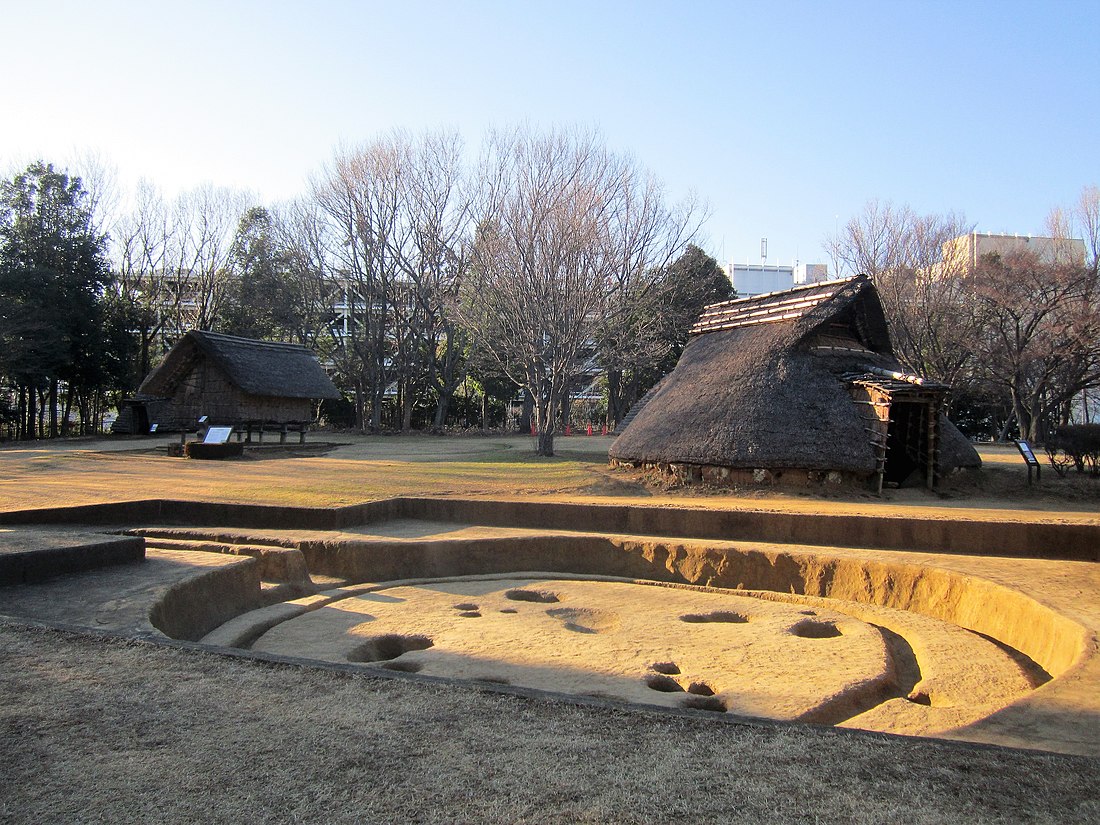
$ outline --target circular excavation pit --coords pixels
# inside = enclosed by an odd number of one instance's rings
[[[779,543],[768,539],[672,538],[599,529],[610,521],[594,507],[590,518],[562,517],[550,503],[539,518],[490,519],[495,502],[418,502],[327,520],[332,511],[252,508],[189,504],[175,512],[166,501],[146,513],[112,513],[101,520],[127,525],[114,531],[145,538],[149,560],[236,556],[159,591],[148,610],[152,626],[169,637],[281,657],[304,658],[379,674],[413,675],[709,713],[1089,752],[1087,746],[1054,741],[1066,732],[1016,734],[1038,711],[1087,692],[1096,672],[1096,629],[1052,608],[1001,576],[998,560],[914,551]],[[1028,559],[1025,565],[1083,565],[1091,576],[1096,563]],[[1086,723],[1078,735],[1085,741],[1094,734]]]
[[[976,721],[1028,693],[1048,676],[989,640],[949,624],[894,609],[802,596],[594,578],[509,577],[502,576],[449,578],[414,584],[372,585],[363,593],[349,587],[319,607],[269,627],[250,644],[253,651],[339,663],[353,662],[393,670],[661,706],[725,712],[769,719],[849,726],[904,733],[941,733]],[[923,665],[935,678],[924,678],[915,663],[914,646],[929,651]],[[537,593],[543,596],[510,610],[517,593]]]

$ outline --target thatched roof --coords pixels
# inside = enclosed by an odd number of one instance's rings
[[[649,463],[684,463],[742,468],[834,470],[870,475],[876,469],[876,455],[849,388],[855,382],[877,383],[895,395],[944,393],[947,388],[906,375],[893,352],[881,303],[870,280],[857,276],[719,304],[706,308],[693,329],[693,334],[678,363],[610,448],[612,459]],[[980,463],[977,453],[945,418],[941,423],[941,471]]]
[[[192,329],[173,346],[161,364],[148,375],[138,391],[139,397],[170,397],[177,385],[189,374],[200,359],[207,358],[221,369],[233,385],[249,395],[280,398],[339,399],[340,394],[311,351],[297,344],[269,342]]]

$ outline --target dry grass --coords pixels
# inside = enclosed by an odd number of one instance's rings
[[[1095,822],[1100,820],[1100,796],[1095,779],[1100,760],[800,727],[723,724],[703,712],[694,717],[558,703],[400,679],[391,680],[228,658],[206,652],[31,628],[0,620],[0,822],[669,822]],[[559,459],[534,459],[527,439],[360,438],[324,456],[228,462],[187,462],[150,450],[150,442],[70,445],[0,448],[0,509],[159,497],[331,506],[399,494],[626,496],[662,500],[638,478],[606,469],[604,439],[562,439]],[[1004,458],[989,489],[950,490],[951,500],[898,490],[887,501],[764,494],[673,493],[666,500],[703,506],[858,507],[873,512],[943,506],[1043,511],[1051,516],[1096,519],[1096,486],[1062,498],[1053,485],[1034,495],[1026,491],[1026,471]]]
[[[846,508],[852,512],[905,512],[966,509],[1005,513],[1056,513],[1060,517],[1095,518],[1100,511],[1100,480],[1072,475],[1065,480],[1046,472],[1041,485],[1028,486],[1026,469],[1013,447],[986,444],[979,449],[986,464],[981,474],[953,477],[936,493],[918,489],[886,490],[881,498],[860,490],[674,487],[641,473],[608,468],[606,457],[611,438],[577,436],[557,439],[558,456],[548,459],[533,456],[532,439],[512,436],[360,436],[345,434],[319,434],[310,438],[335,440],[344,445],[324,453],[287,451],[223,462],[168,458],[164,446],[173,439],[128,439],[0,445],[0,510],[150,498],[182,498],[306,506],[335,506],[398,495],[551,496],[573,499],[630,498],[705,506],[798,509]]]
[[[703,713],[696,718],[557,703],[450,687],[226,658],[211,653],[0,624],[0,820],[7,822],[581,822],[1020,822],[1095,822],[1100,815],[1094,759],[851,734],[805,727],[717,724]]]

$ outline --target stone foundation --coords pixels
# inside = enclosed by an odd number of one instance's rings
[[[610,466],[639,470],[659,476],[664,479],[686,484],[704,484],[721,487],[749,487],[842,488],[865,488],[871,484],[871,476],[835,470],[818,470],[799,468],[740,468],[679,462],[675,463],[610,460]]]

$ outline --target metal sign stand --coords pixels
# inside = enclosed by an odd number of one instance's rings
[[[1030,445],[1027,441],[1017,440],[1015,443],[1020,453],[1024,459],[1028,468],[1028,482],[1030,487],[1032,483],[1032,471],[1034,468],[1035,474],[1035,480],[1041,483],[1041,466]]]

